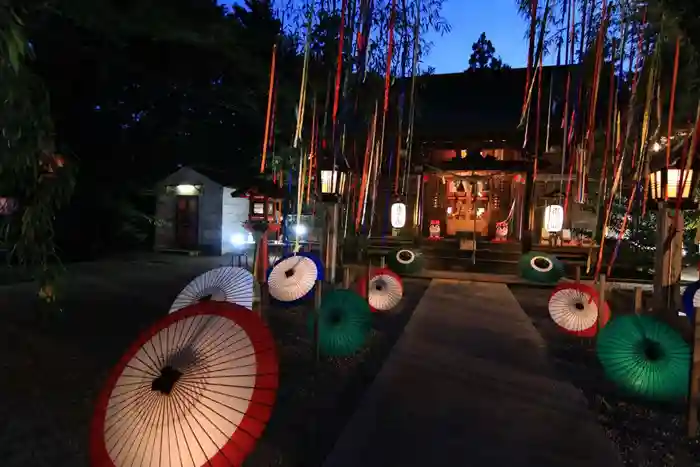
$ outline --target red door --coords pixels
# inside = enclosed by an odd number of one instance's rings
[[[178,196],[176,204],[176,221],[175,232],[177,247],[184,249],[196,249],[198,245],[198,204],[199,198],[196,196]]]

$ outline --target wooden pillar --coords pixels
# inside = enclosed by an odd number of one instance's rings
[[[659,203],[659,208],[657,216],[657,234],[655,260],[654,291],[654,303],[655,313],[672,319],[676,318],[676,310],[680,302],[680,278],[682,266],[682,246],[683,222],[682,213],[678,215],[677,224],[673,229],[674,216],[672,210],[668,209],[663,203]]]
[[[525,191],[523,197],[523,203],[521,208],[522,228],[521,240],[522,250],[523,254],[531,251],[533,238],[532,231],[533,227],[532,225],[534,214],[533,196],[535,188],[535,185],[533,177],[533,167],[529,165],[526,175]]]

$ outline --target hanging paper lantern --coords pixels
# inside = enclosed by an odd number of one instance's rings
[[[203,301],[223,301],[238,304],[252,311],[254,291],[254,279],[251,273],[241,267],[219,267],[199,275],[182,290],[171,306],[169,313],[173,312],[190,305]]]
[[[554,284],[564,276],[564,266],[556,257],[540,252],[531,251],[521,256],[518,265],[519,273],[524,279],[535,282],[547,284]]]
[[[90,432],[90,465],[94,467],[155,466],[241,466],[264,431],[272,411],[278,385],[278,362],[272,335],[257,315],[238,305],[225,302],[201,302],[168,315],[142,334],[129,348],[112,371],[98,398]]]
[[[401,278],[394,272],[386,268],[372,270],[370,281],[365,274],[359,278],[356,283],[356,289],[361,296],[367,298],[370,307],[373,312],[380,311],[387,311],[393,309],[400,301],[403,295],[403,286]],[[367,297],[368,282],[369,284],[369,297]]]
[[[286,303],[296,303],[308,297],[312,292],[317,280],[323,280],[323,268],[320,262],[314,255],[304,253],[300,253],[295,255],[287,256],[278,261],[269,271],[268,278],[268,287],[270,295],[276,300]]]
[[[696,281],[686,287],[682,297],[683,310],[690,322],[694,324],[695,312],[695,308],[700,306],[700,281]]]
[[[353,291],[340,289],[325,293],[322,298],[322,303],[319,312],[318,335],[320,352],[328,356],[345,356],[353,354],[365,344],[372,326],[372,314],[366,300]],[[308,328],[311,337],[314,332],[314,313],[309,313]]]
[[[619,316],[600,331],[597,342],[597,355],[608,378],[624,390],[632,394],[654,400],[665,401],[683,398],[687,395],[691,359],[690,348],[680,335],[669,326],[648,316],[632,315]]]
[[[423,267],[423,257],[421,252],[413,249],[400,249],[392,252],[388,255],[387,262],[388,268],[398,274],[410,274],[419,272]]]
[[[550,315],[555,323],[566,332],[582,337],[594,337],[597,331],[599,319],[601,327],[605,326],[610,319],[610,310],[606,303],[600,304],[599,296],[595,288],[582,284],[569,283],[557,285],[549,299],[548,307]]]
[[[392,227],[398,229],[404,227],[406,222],[406,204],[400,201],[397,201],[392,204],[391,209],[391,223]]]
[[[564,219],[564,210],[562,206],[558,205],[550,205],[545,208],[544,217],[544,225],[547,232],[558,232],[562,230]]]

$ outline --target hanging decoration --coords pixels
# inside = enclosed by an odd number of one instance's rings
[[[321,307],[318,313],[318,343],[320,351],[323,355],[335,357],[351,355],[356,352],[365,344],[372,327],[372,313],[366,300],[355,292],[350,290],[338,289],[323,294]],[[307,321],[309,334],[314,336],[314,314],[310,313]]]
[[[260,173],[264,173],[266,164],[267,152],[271,126],[272,104],[273,102],[276,66],[277,44],[274,44],[272,50],[270,78],[268,92],[268,98],[266,118],[261,162]]]
[[[653,400],[666,401],[680,399],[687,396],[691,359],[689,346],[677,332],[667,325],[650,317],[631,314],[620,316],[611,321],[599,334],[597,342],[597,355],[608,378],[614,382],[622,389],[634,395]]]
[[[278,385],[278,363],[272,334],[257,315],[240,306],[225,302],[203,302],[185,308],[158,321],[132,344],[111,372],[98,398],[90,432],[90,464],[95,467],[148,466],[155,465],[204,466],[242,465],[262,434],[271,415]],[[231,345],[212,345],[212,335]]]
[[[418,272],[423,268],[424,260],[421,252],[413,249],[399,249],[389,254],[387,260],[388,268],[398,274],[413,274]]]
[[[525,279],[534,282],[548,284],[553,284],[560,280],[564,275],[564,265],[555,257],[542,252],[536,252],[532,251],[521,256],[518,265],[520,276]]]
[[[389,311],[398,305],[403,295],[403,284],[401,278],[395,273],[389,269],[385,268],[371,270],[371,279],[364,275],[358,278],[356,285],[356,289],[361,296],[367,298],[370,308],[373,312],[382,311]],[[369,283],[369,295],[367,291]]]
[[[610,318],[610,310],[606,303],[601,303],[598,293],[593,287],[583,284],[568,283],[558,285],[551,294],[548,305],[549,312],[552,319],[558,326],[566,332],[582,337],[594,337],[598,328],[606,325]]]
[[[173,303],[169,311],[171,313],[193,304],[204,301],[223,301],[236,304],[252,310],[254,293],[254,276],[248,271],[239,267],[219,267],[201,274],[194,279],[182,290]]]

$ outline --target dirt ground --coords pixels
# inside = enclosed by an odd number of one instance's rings
[[[45,309],[36,303],[31,283],[0,288],[0,340],[4,354],[0,362],[0,437],[0,464],[4,467],[87,467],[89,425],[95,398],[109,370],[139,331],[166,313],[176,294],[195,275],[220,264],[199,259],[174,263],[160,261],[86,265],[73,268],[61,290],[61,311]],[[428,281],[406,280],[404,299],[394,311],[375,316],[374,327],[366,345],[357,355],[348,358],[324,359],[316,367],[306,328],[306,317],[310,304],[289,308],[272,307],[269,312],[269,325],[277,341],[280,364],[280,387],[270,423],[245,466],[313,467],[321,464],[364,391],[375,376],[428,285]]]
[[[578,338],[561,332],[549,316],[547,305],[552,290],[544,287],[510,286],[511,290],[547,343],[550,354],[557,370],[583,392],[587,399],[591,410],[596,413],[599,421],[612,441],[617,445],[625,465],[629,467],[691,467],[700,466],[700,441],[687,441],[686,434],[685,404],[657,404],[622,396],[605,377],[595,354],[594,340]],[[634,291],[614,290],[607,297],[613,316],[633,312]]]

